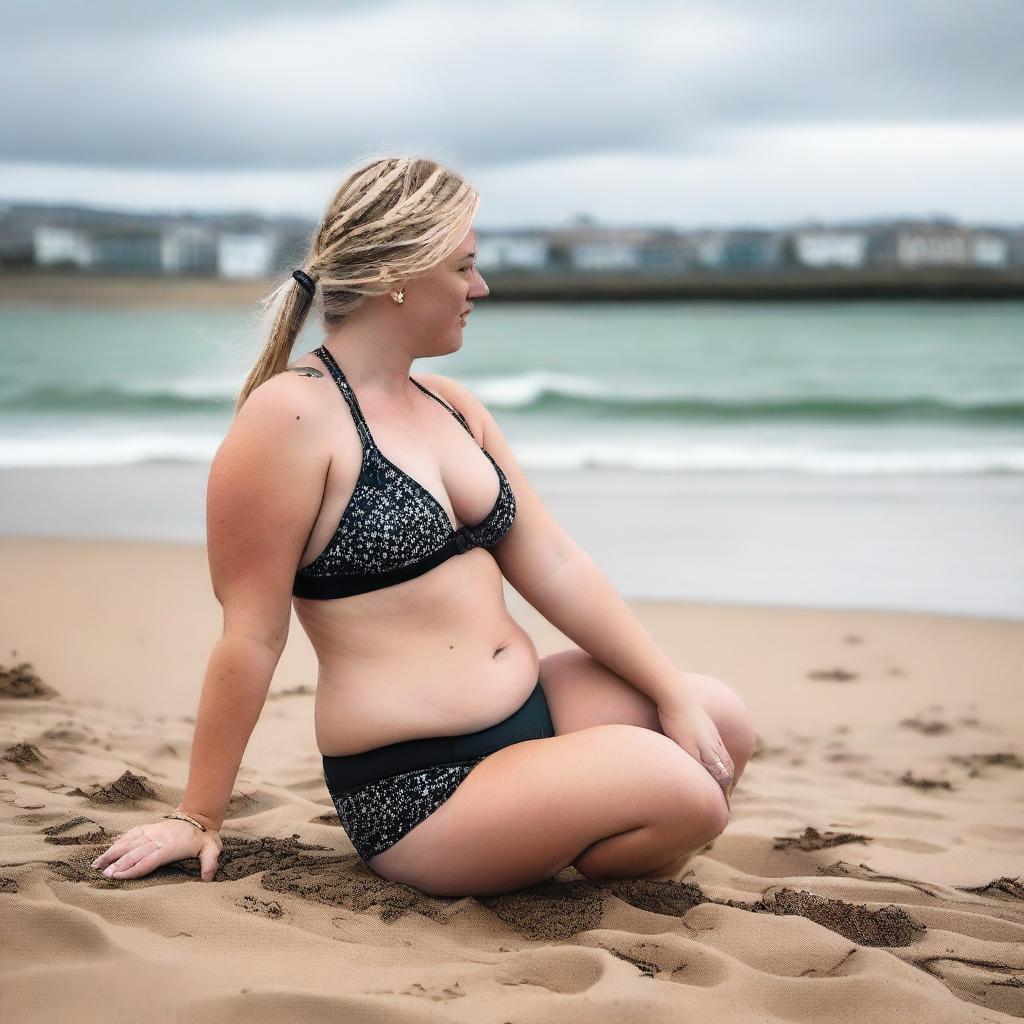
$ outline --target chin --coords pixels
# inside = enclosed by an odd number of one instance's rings
[[[425,354],[426,357],[447,355],[457,351],[462,347],[462,338],[454,338],[452,339],[444,339],[443,343],[431,347],[431,351]]]

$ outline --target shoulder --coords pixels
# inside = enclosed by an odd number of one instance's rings
[[[413,376],[425,386],[454,407],[466,418],[476,438],[484,437],[486,424],[491,415],[482,402],[466,385],[445,375],[432,373],[418,373]]]
[[[324,406],[324,388],[316,386],[322,384],[324,380],[311,375],[292,371],[288,369],[275,374],[252,390],[238,412],[236,419],[262,423],[269,427],[289,426],[294,430],[313,429],[320,420]],[[292,365],[297,368],[303,366],[319,369],[313,360],[300,358]]]

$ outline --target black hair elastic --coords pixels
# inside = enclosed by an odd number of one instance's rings
[[[315,281],[301,270],[297,270],[293,272],[292,276],[307,292],[312,297],[315,292]]]

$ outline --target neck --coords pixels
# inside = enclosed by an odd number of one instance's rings
[[[361,395],[367,391],[385,398],[399,399],[408,392],[412,357],[398,345],[382,342],[383,333],[375,332],[371,335],[350,330],[336,330],[325,335],[322,342],[340,367],[354,390]]]

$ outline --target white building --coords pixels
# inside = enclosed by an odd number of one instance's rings
[[[962,227],[923,227],[902,229],[896,237],[896,256],[898,264],[909,267],[924,266],[965,266],[1004,267],[1008,265],[1010,256],[1009,239],[1005,236],[992,231],[983,231]]]
[[[487,233],[477,232],[477,262],[481,270],[488,269],[518,269],[541,270],[547,265],[549,248],[546,236],[534,232],[526,233],[502,232]]]
[[[223,277],[234,278],[257,278],[270,276],[273,271],[272,265],[275,246],[275,239],[270,234],[223,234],[218,238],[216,265],[218,274]]]
[[[964,229],[952,227],[920,227],[900,230],[896,237],[896,262],[901,266],[908,267],[966,265],[968,261],[968,234]]]
[[[640,262],[636,244],[626,241],[596,240],[575,242],[572,247],[572,263],[576,268],[588,270],[636,270]]]
[[[866,259],[868,238],[866,232],[856,231],[816,230],[795,231],[793,238],[796,261],[805,266],[817,268],[835,266],[851,268],[864,266]]]
[[[1010,246],[1008,238],[1001,235],[976,233],[972,237],[970,243],[969,258],[972,265],[990,267],[1007,267],[1010,261]]]
[[[199,225],[182,224],[167,227],[162,233],[160,241],[160,258],[161,268],[167,273],[182,273],[211,271],[216,264],[217,244],[212,231],[207,227]]]
[[[558,265],[589,271],[635,271],[645,266],[644,249],[647,244],[660,238],[657,233],[647,229],[597,227],[582,225],[553,231],[549,235]]]
[[[40,225],[33,228],[32,239],[35,264],[42,266],[49,266],[69,263],[81,267],[89,267],[93,262],[93,248],[90,240],[83,232],[68,228]]]

